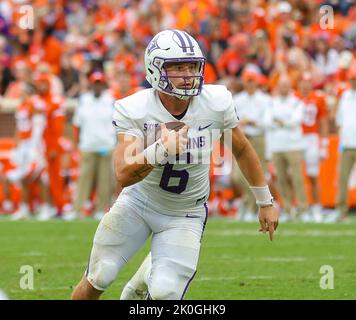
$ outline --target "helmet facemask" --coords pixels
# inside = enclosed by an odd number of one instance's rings
[[[159,89],[163,92],[176,97],[183,100],[187,100],[191,97],[199,95],[201,92],[204,79],[205,58],[201,57],[183,58],[165,58],[155,57],[153,61],[153,66],[159,70],[160,76],[158,84]],[[166,67],[170,64],[178,64],[180,63],[193,63],[196,65],[194,75],[185,76],[183,75],[169,75]],[[184,79],[184,88],[177,88],[170,79]],[[188,87],[189,82],[192,83],[192,86]]]

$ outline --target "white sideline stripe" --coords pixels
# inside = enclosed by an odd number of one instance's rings
[[[276,231],[279,236],[294,237],[306,237],[304,236],[311,237],[356,237],[356,231],[350,230],[339,231],[325,230],[320,230],[314,229],[316,230],[312,230],[300,231],[290,230]],[[256,231],[252,230],[233,230],[215,231],[211,231],[207,230],[207,235],[224,236],[242,236],[240,235],[249,236],[255,236],[261,234],[256,227]]]

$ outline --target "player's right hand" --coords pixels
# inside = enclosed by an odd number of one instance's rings
[[[178,131],[173,130],[169,130],[167,129],[165,124],[161,124],[161,140],[169,155],[176,155],[184,153],[186,149],[188,138],[188,130],[190,128],[186,125]]]
[[[270,239],[272,242],[274,234],[274,233],[278,226],[279,222],[279,214],[277,210],[274,206],[270,206],[266,207],[261,207],[259,211],[259,221],[261,225],[261,229],[259,231],[264,233],[269,232]]]

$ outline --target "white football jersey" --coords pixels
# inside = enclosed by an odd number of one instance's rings
[[[212,149],[213,141],[219,138],[224,130],[236,127],[238,123],[238,118],[235,111],[231,93],[222,85],[204,85],[201,94],[193,98],[183,118],[178,120],[164,107],[159,98],[158,92],[153,89],[142,90],[130,96],[115,102],[113,118],[113,123],[118,133],[123,133],[136,136],[142,139],[162,123],[181,121],[189,126],[187,149],[185,155],[186,163],[169,163],[165,165],[158,165],[141,181],[124,189],[121,194],[136,197],[141,199],[143,195],[164,210],[177,212],[192,209],[198,205],[204,203],[208,198],[210,190],[209,183],[210,156]]]

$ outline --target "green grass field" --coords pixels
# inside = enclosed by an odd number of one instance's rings
[[[287,223],[280,226],[274,241],[270,242],[267,236],[259,233],[257,223],[239,223],[233,220],[209,219],[203,240],[198,271],[185,299],[356,299],[356,223],[327,225]],[[90,220],[71,222],[58,221],[42,222],[33,221],[13,222],[0,219],[0,288],[12,299],[68,299],[73,288],[84,272],[89,254],[92,240],[98,222]],[[118,299],[125,282],[130,278],[149,249],[148,243],[125,267],[119,275],[116,281],[104,295],[102,299]],[[34,269],[34,290],[24,290],[20,289],[20,269],[22,265],[31,265]],[[320,268],[324,265],[330,265],[334,272],[334,289],[321,290],[320,285]]]

